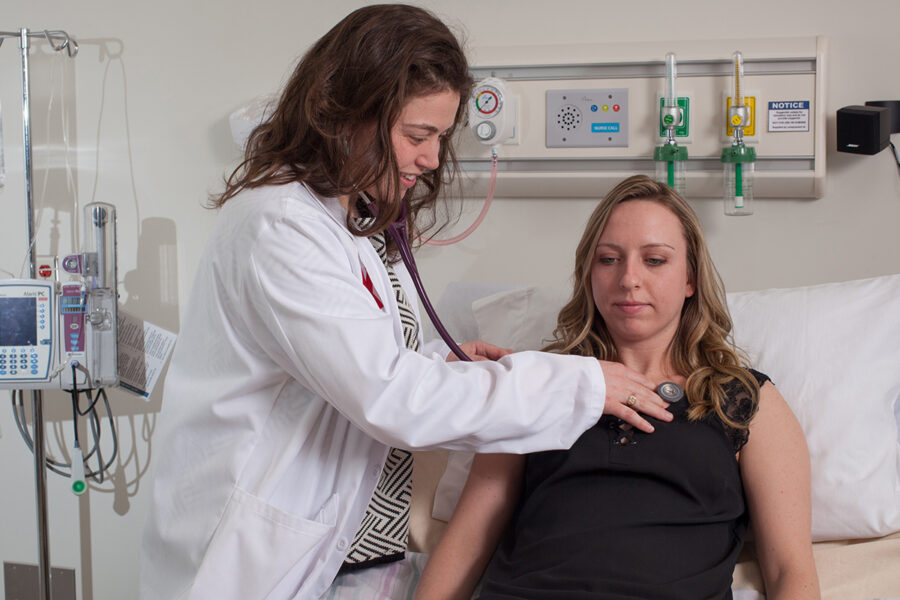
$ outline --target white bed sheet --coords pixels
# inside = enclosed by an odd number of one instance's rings
[[[322,600],[412,600],[418,582],[427,561],[428,555],[423,553],[407,553],[407,559],[357,572],[340,575]],[[733,590],[734,600],[765,600],[765,596],[753,590]],[[473,597],[477,597],[477,589]]]

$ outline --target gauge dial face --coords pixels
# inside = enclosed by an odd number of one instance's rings
[[[502,106],[503,100],[502,94],[496,87],[489,85],[483,85],[476,88],[473,98],[474,108],[478,115],[489,118],[497,114]]]

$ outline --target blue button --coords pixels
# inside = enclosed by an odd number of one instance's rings
[[[598,109],[597,105],[593,104],[594,105],[591,105],[590,109],[592,112],[596,112]]]
[[[0,375],[6,375],[7,373],[8,372],[4,369],[0,369]]]
[[[31,374],[37,375],[38,374],[38,370],[31,370]]]
[[[31,356],[32,358],[36,358],[38,355],[36,353],[32,353]]]
[[[10,374],[15,375],[19,372],[18,371],[14,369],[11,369],[10,372]]]

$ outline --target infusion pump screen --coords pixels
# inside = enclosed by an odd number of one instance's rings
[[[49,381],[55,332],[52,284],[34,280],[0,279],[0,388],[9,389],[21,384],[30,389],[38,387],[48,387],[50,383],[59,386],[57,381]]]
[[[32,346],[37,345],[37,298],[0,298],[0,346]]]

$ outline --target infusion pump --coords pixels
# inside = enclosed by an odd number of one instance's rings
[[[82,244],[86,251],[63,257],[62,268],[70,280],[61,282],[54,268],[49,279],[0,279],[0,389],[90,389],[115,386],[118,382],[117,337],[117,297],[115,222],[115,207],[104,203],[90,203],[84,211]]]

